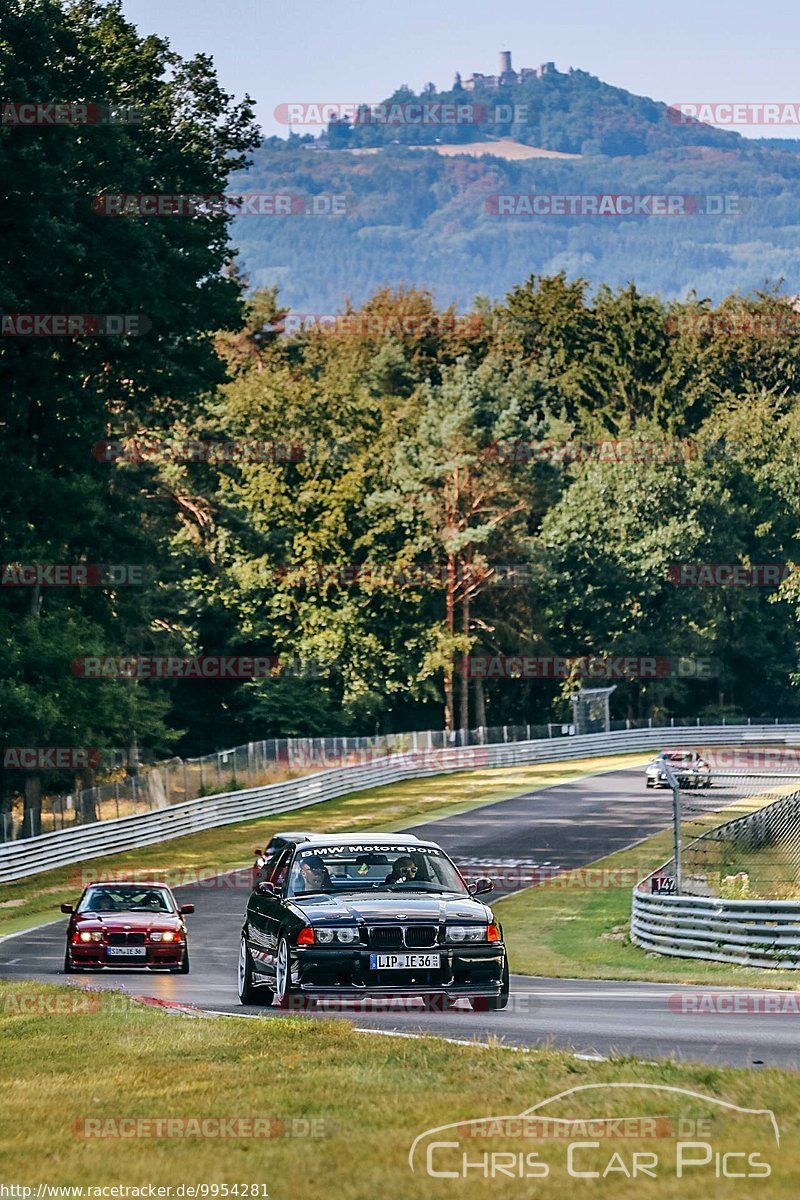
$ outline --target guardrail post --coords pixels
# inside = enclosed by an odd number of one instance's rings
[[[682,890],[681,867],[681,801],[678,781],[668,762],[664,760],[665,773],[673,794],[673,829],[676,894],[680,895]]]

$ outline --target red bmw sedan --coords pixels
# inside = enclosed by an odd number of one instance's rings
[[[63,970],[68,973],[83,969],[158,968],[184,974],[189,972],[189,956],[184,916],[195,911],[192,904],[178,905],[170,888],[158,883],[115,883],[93,883],[86,888],[77,905],[61,904],[61,912],[70,913]]]

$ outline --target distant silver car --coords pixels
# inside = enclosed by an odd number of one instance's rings
[[[677,780],[680,787],[709,788],[713,785],[710,765],[698,752],[685,750],[663,750],[646,768],[646,788],[669,786],[664,763],[668,763]]]

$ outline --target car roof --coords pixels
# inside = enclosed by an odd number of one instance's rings
[[[105,888],[111,890],[120,887],[134,887],[140,889],[150,889],[159,888],[164,890],[171,891],[170,887],[162,881],[142,881],[141,880],[102,880],[92,881],[87,884],[84,890],[97,887]]]
[[[305,840],[314,844],[327,845],[339,845],[351,842],[359,844],[387,844],[393,842],[401,844],[414,843],[424,844],[415,835],[400,833],[363,834],[358,832],[336,834],[308,834]]]

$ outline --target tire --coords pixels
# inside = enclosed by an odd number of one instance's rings
[[[279,939],[276,960],[276,983],[275,998],[279,1007],[283,1009],[295,1009],[304,1007],[304,1001],[292,987],[291,978],[291,959],[288,941],[284,935]]]
[[[500,994],[495,997],[470,997],[469,1002],[472,1009],[477,1012],[490,1012],[503,1010],[508,1006],[510,986],[508,963],[506,958],[503,969]]]
[[[69,955],[69,949],[66,947],[63,968],[63,972],[66,974],[75,973],[77,969],[72,964]]]
[[[263,1006],[270,1005],[274,998],[273,992],[264,986],[255,986],[252,979],[253,972],[252,961],[244,934],[242,934],[237,972],[237,980],[239,999],[242,1004]]]
[[[652,780],[648,778],[646,781],[646,788],[648,789],[653,788],[654,784]]]
[[[188,945],[185,945],[181,962],[178,967],[172,968],[172,973],[185,974],[189,974],[190,970],[190,965]]]

